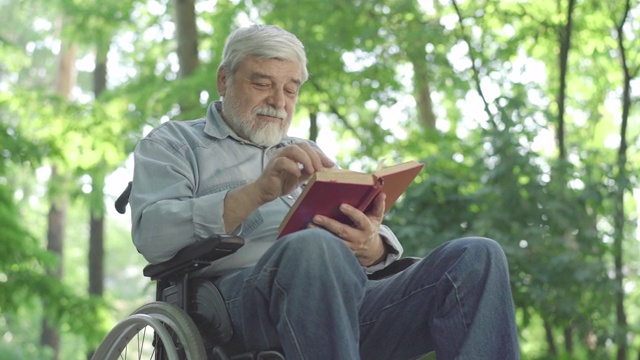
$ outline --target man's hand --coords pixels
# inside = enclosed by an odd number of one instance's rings
[[[379,234],[380,227],[384,213],[385,200],[385,196],[382,192],[374,199],[373,204],[367,213],[363,213],[356,208],[346,204],[340,205],[340,210],[352,220],[353,224],[351,226],[321,215],[316,215],[313,219],[312,227],[321,227],[331,232],[342,239],[347,245],[352,250],[363,266],[371,266],[381,261],[387,253],[387,251],[383,241]]]
[[[299,143],[279,149],[267,165],[261,176],[254,183],[261,200],[263,204],[273,200],[281,196],[288,194],[303,183],[307,181],[312,174],[327,168],[333,167],[334,163],[321,152],[315,149],[306,143]]]
[[[288,194],[307,180],[314,173],[335,165],[325,154],[306,143],[299,143],[290,145],[282,148],[277,151],[266,166],[260,177],[253,182],[241,187],[229,191],[225,199],[223,216],[226,232],[234,229],[256,209],[266,203],[274,200],[281,196]]]

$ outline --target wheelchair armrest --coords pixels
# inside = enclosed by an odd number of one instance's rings
[[[132,190],[132,183],[133,182],[129,181],[127,186],[125,189],[119,196],[116,200],[114,205],[118,213],[123,214],[125,214],[126,210],[126,207],[129,202],[130,195]]]
[[[369,280],[377,280],[385,278],[398,273],[404,270],[410,266],[422,259],[415,257],[406,257],[397,260],[387,266],[386,267],[368,275]]]
[[[234,253],[244,245],[244,239],[239,237],[228,235],[219,235],[203,240],[194,243],[182,249],[171,259],[161,263],[147,265],[143,271],[144,276],[149,277],[154,280],[163,280],[169,278],[176,278],[181,277],[185,274],[209,265],[214,261],[221,258]]]

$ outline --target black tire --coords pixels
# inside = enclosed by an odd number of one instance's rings
[[[206,352],[199,331],[189,316],[182,310],[174,305],[162,302],[153,302],[142,306],[128,317],[119,323],[110,331],[94,353],[92,360],[145,359],[156,359],[157,353],[168,354],[162,359],[171,360],[206,360]],[[153,331],[152,335],[148,333],[149,329]]]

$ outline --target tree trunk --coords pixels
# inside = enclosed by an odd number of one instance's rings
[[[625,0],[625,10],[620,22],[616,26],[619,58],[623,75],[623,89],[621,105],[622,109],[620,135],[620,144],[618,149],[616,182],[617,186],[615,197],[614,231],[614,254],[616,290],[616,315],[617,329],[615,338],[618,347],[617,360],[626,360],[628,351],[627,334],[628,328],[625,310],[624,278],[623,247],[625,235],[625,220],[624,197],[630,181],[626,171],[627,159],[627,132],[628,120],[631,108],[631,81],[633,77],[628,66],[626,50],[624,42],[625,37],[624,26],[630,11],[630,0]]]
[[[177,53],[180,67],[178,75],[182,78],[189,76],[199,66],[198,49],[198,41],[196,24],[195,5],[195,0],[174,0],[177,44]]]
[[[49,187],[50,207],[48,215],[47,249],[58,256],[59,260],[57,267],[53,272],[59,279],[62,279],[63,273],[63,254],[67,207],[66,181],[63,175],[58,173],[58,168],[54,165],[51,170],[51,177],[49,180]],[[75,43],[69,45],[63,44],[59,56],[59,60],[54,87],[56,93],[64,99],[69,99],[75,80],[74,66],[76,57],[77,47]],[[49,321],[45,318],[42,325],[41,344],[52,348],[54,353],[53,360],[59,359],[60,341],[60,337],[56,330],[50,325]],[[47,306],[46,299],[43,306]],[[58,25],[62,27],[62,21]]]
[[[567,326],[564,330],[564,345],[566,353],[570,355],[573,353],[573,347],[574,349],[573,342],[573,330],[571,326]]]
[[[566,82],[568,67],[568,56],[571,45],[571,39],[573,24],[572,18],[576,0],[569,0],[567,15],[567,21],[560,34],[560,52],[559,56],[560,78],[560,86],[557,99],[558,113],[558,122],[556,134],[557,145],[559,152],[559,157],[562,161],[566,159],[565,130],[565,111],[566,89]]]
[[[91,173],[92,181],[92,190],[90,195],[89,208],[90,222],[88,263],[89,283],[89,294],[95,296],[102,297],[104,292],[104,237],[105,219],[104,190],[105,173],[103,169],[96,169]],[[110,40],[105,41],[98,41],[96,52],[96,62],[93,76],[94,98],[97,100],[106,88],[107,64],[107,56],[110,44]],[[89,351],[86,359],[91,359],[93,355],[93,351]]]
[[[76,79],[74,68],[75,64],[77,49],[77,44],[73,43],[66,47],[64,42],[59,55],[59,60],[55,83],[55,92],[63,98],[65,99],[69,99]]]
[[[104,179],[105,177],[102,171],[95,171],[92,175],[93,183],[90,204],[90,229],[88,269],[89,267],[89,294],[99,296],[103,296],[104,268],[104,226],[105,222],[104,213]]]
[[[105,42],[98,42],[96,50],[96,61],[94,70],[93,75],[93,85],[94,97],[97,99],[102,93],[106,88],[107,66],[107,57],[110,44],[109,40]]]
[[[414,80],[413,78],[415,96],[418,112],[418,118],[420,123],[424,127],[431,130],[436,128],[436,119],[433,110],[433,103],[431,97],[431,91],[429,83],[427,64],[424,56],[421,59],[417,58],[412,60],[414,71]]]
[[[89,203],[90,221],[89,260],[89,293],[93,295],[102,296],[103,292],[104,264],[104,219],[105,209],[103,188],[104,190],[105,171],[102,169],[95,169],[92,173],[92,190]],[[109,46],[109,41],[98,43],[96,53],[96,62],[93,76],[94,95],[97,100],[106,88],[107,65],[106,65]]]
[[[548,346],[548,350],[550,355],[554,357],[556,357],[558,353],[553,334],[553,330],[550,323],[545,319],[544,321],[543,319],[543,324],[545,332],[545,336]]]
[[[316,142],[319,134],[319,130],[317,122],[318,114],[314,111],[315,112],[310,112],[310,117],[309,115],[310,120],[309,135],[309,140]]]
[[[177,55],[179,63],[179,69],[178,78],[185,78],[192,74],[199,65],[198,50],[198,38],[196,25],[195,0],[173,0],[175,11],[176,34],[177,48]],[[182,113],[188,112],[193,106],[193,101],[188,99],[180,101],[179,105]],[[193,93],[193,99],[198,99],[198,93]]]
[[[63,254],[67,207],[67,200],[63,188],[64,180],[58,173],[57,166],[51,167],[51,177],[49,181],[49,189],[51,200],[48,216],[47,245],[47,250],[57,255],[59,259],[56,268],[47,272],[62,280],[63,275]],[[45,318],[42,323],[41,344],[48,347],[52,348],[54,353],[53,358],[55,360],[59,359],[60,338],[56,329],[50,325],[49,321]],[[46,298],[43,303],[43,306],[47,306]]]
[[[415,44],[415,35],[424,31],[425,24],[416,18],[406,24],[406,38],[400,42],[403,49],[412,65],[414,72],[413,77],[414,93],[413,95],[416,102],[419,123],[422,127],[431,130],[436,128],[436,119],[433,110],[433,104],[431,94],[429,72],[427,58],[427,53],[424,45]],[[414,5],[409,5],[415,11],[419,11]]]

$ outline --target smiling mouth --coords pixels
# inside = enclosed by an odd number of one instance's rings
[[[283,118],[276,116],[265,114],[257,114],[257,116],[266,120],[271,121],[282,121],[283,119]]]
[[[258,116],[266,117],[274,119],[282,120],[282,118],[280,116],[267,114],[258,114]]]
[[[253,112],[255,116],[265,121],[270,121],[277,122],[282,121],[286,119],[287,115],[286,111],[281,110],[264,106],[265,107],[256,108]]]
[[[267,120],[276,121],[283,121],[286,117],[286,113],[281,111],[280,112],[276,111],[258,111],[256,115]]]

